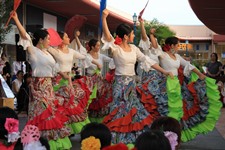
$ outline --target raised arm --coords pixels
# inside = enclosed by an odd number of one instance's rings
[[[141,37],[143,41],[146,41],[147,40],[147,36],[146,31],[144,25],[144,20],[143,19],[139,17],[138,19],[139,19],[141,31]]]
[[[12,11],[11,14],[13,14],[12,17],[15,22],[16,25],[19,31],[21,37],[25,39],[27,39],[26,36],[26,31],[19,20],[18,17],[17,13],[14,11]]]
[[[74,37],[75,35],[75,40],[77,45],[78,51],[80,49],[81,45],[81,43],[79,39],[80,33],[81,32],[77,30],[76,29],[75,33]]]
[[[156,28],[151,28],[149,32],[149,34],[151,42],[153,48],[157,49],[158,48],[158,44],[154,35],[156,30],[154,29]]]
[[[110,32],[108,28],[107,20],[106,20],[109,13],[107,9],[104,9],[103,12],[102,17],[102,21],[103,33],[105,38],[108,42],[112,41],[111,33]]]

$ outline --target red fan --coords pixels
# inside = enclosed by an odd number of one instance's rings
[[[57,46],[61,44],[62,42],[62,40],[59,35],[53,28],[50,28],[46,30],[48,31],[50,38],[50,46]]]
[[[137,17],[142,18],[142,16],[144,12],[146,7],[147,7],[149,0],[148,0],[145,6],[139,14],[139,16]]]
[[[21,2],[21,0],[14,0],[14,6],[13,10],[16,11],[19,6]],[[13,14],[12,13],[7,21],[7,24],[6,22],[5,27],[7,27],[11,19]]]
[[[77,15],[74,16],[68,20],[65,26],[65,31],[68,35],[70,39],[71,42],[74,38],[74,30],[76,29],[80,29],[82,26],[85,21],[86,23],[87,18],[83,16]]]

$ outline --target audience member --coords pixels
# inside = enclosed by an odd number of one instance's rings
[[[168,139],[163,133],[164,132],[162,132],[158,130],[152,130],[144,132],[136,139],[135,145],[135,148],[138,150],[172,150],[170,144],[169,140]]]
[[[12,81],[15,79],[16,79],[17,72],[21,70],[24,72],[22,73],[26,73],[26,66],[24,62],[22,61],[14,61],[12,66],[13,70],[13,74]]]
[[[9,87],[11,88],[11,67],[9,63],[10,62],[5,62],[5,66],[3,68],[3,76]]]
[[[98,143],[98,141],[97,139],[101,140],[100,141],[100,145],[101,149],[105,147],[110,145],[111,143],[111,133],[107,126],[103,125],[105,124],[98,123],[92,122],[94,123],[90,123],[84,126],[82,130],[80,136],[81,134],[82,147],[84,148],[86,142],[89,141],[97,141],[92,143],[94,144]],[[82,141],[84,140],[86,139],[86,141]],[[89,150],[91,150],[90,148]]]
[[[175,145],[176,149],[178,149],[181,142],[181,127],[179,122],[175,119],[174,118],[165,116],[166,117],[160,117],[153,121],[152,126],[151,124],[151,129],[154,130],[161,130],[165,132],[167,131],[171,132],[176,133],[177,137],[177,145]],[[173,148],[171,149],[173,150]]]
[[[12,82],[12,92],[13,92],[16,97],[18,93],[23,81],[23,76],[24,74],[22,70],[19,70],[16,75],[16,79]]]
[[[19,122],[17,114],[14,111],[14,110],[8,107],[1,107],[0,110],[0,150],[13,150],[15,145],[17,141],[20,136],[19,135]]]
[[[0,63],[0,74],[4,73],[3,72],[3,68],[5,65],[6,60],[7,62],[7,57],[5,53],[3,53],[1,54]]]
[[[22,111],[26,111],[28,113],[29,96],[29,86],[32,80],[32,78],[31,74],[27,73],[26,75],[25,73],[23,80],[24,78],[24,81],[21,86],[17,95],[17,108],[18,114]]]
[[[210,63],[209,61],[206,65],[207,69],[207,71],[206,75],[212,78],[216,79],[221,75],[222,63],[218,61],[218,57],[217,53],[213,53],[209,56],[211,57]]]
[[[36,126],[32,125],[26,125],[21,134],[21,138],[19,139],[18,140],[16,144],[14,149],[17,150],[50,150],[50,147],[48,141],[42,137],[40,137],[40,133],[38,128]]]

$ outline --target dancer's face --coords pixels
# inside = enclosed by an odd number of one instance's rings
[[[134,31],[132,30],[130,34],[128,36],[128,41],[129,43],[133,43],[135,35],[134,36]]]
[[[100,43],[99,40],[93,48],[93,50],[94,52],[98,52],[100,49]]]
[[[68,45],[70,44],[70,39],[66,33],[64,33],[63,40],[63,44]]]
[[[48,48],[50,43],[50,36],[48,35],[42,40],[41,38],[41,42],[44,48]]]

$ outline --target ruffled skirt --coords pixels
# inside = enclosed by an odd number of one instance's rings
[[[37,126],[41,132],[42,136],[49,140],[49,143],[51,147],[51,149],[57,148],[68,149],[72,146],[68,138],[70,134],[70,129],[64,126],[64,122],[68,121],[68,118],[62,115],[57,110],[54,103],[56,99],[53,91],[52,84],[52,79],[50,78],[37,78],[37,77],[32,79],[32,81],[30,85],[30,100],[29,104],[28,123],[26,124],[31,124]]]
[[[112,134],[112,143],[117,143],[122,142],[126,144],[133,143],[134,143],[136,139],[141,133],[147,131],[145,130],[149,130],[149,126],[150,126],[153,120],[153,116],[145,110],[143,105],[137,97],[136,88],[135,77],[123,76],[115,76],[115,80],[113,86],[113,100],[110,104],[110,113],[104,118],[103,123],[107,125],[107,126],[110,130]]]

